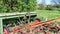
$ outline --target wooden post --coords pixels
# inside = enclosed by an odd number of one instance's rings
[[[0,34],[3,34],[3,25],[2,18],[0,18]]]

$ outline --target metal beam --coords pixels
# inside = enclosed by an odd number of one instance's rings
[[[0,20],[0,34],[3,34],[3,23],[1,17]]]

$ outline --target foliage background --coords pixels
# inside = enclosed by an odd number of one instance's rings
[[[19,12],[30,11],[30,10],[33,11],[36,9],[36,0],[0,0],[0,13],[13,12]]]

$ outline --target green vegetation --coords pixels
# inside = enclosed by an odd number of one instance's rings
[[[38,10],[45,10],[43,9],[48,10],[56,10],[60,11],[60,4],[50,5],[49,5],[37,4],[38,8],[37,6]]]
[[[0,0],[0,13],[11,12],[19,12],[31,10],[32,11],[36,9],[35,6],[36,8],[36,1],[34,0]]]
[[[46,18],[47,16],[48,19],[57,18],[55,17],[60,17],[60,12],[59,11],[55,11],[45,10],[38,10],[36,11],[38,16],[39,17],[43,17],[43,20],[47,19]]]
[[[45,10],[53,10],[53,7],[50,5],[46,5]]]

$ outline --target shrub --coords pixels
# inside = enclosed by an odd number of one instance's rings
[[[52,10],[54,8],[50,5],[46,5],[45,10]]]

